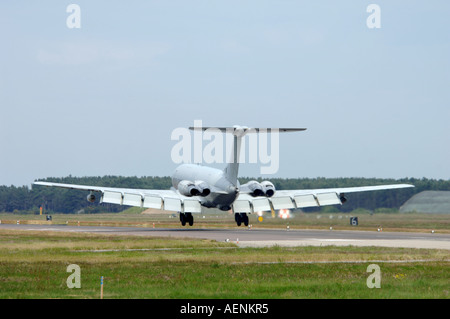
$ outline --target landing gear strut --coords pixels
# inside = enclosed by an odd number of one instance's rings
[[[192,226],[194,222],[194,217],[193,219],[192,213],[183,213],[179,212],[180,216],[180,221],[183,227],[184,226],[185,226],[187,222],[190,225],[188,226]]]
[[[249,219],[246,213],[235,213],[235,220],[237,224],[237,226],[241,226],[241,225],[243,222],[245,226],[248,226],[249,222]]]

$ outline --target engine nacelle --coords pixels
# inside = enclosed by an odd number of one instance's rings
[[[264,181],[260,183],[256,181],[249,181],[249,182],[241,186],[241,190],[244,192],[248,192],[251,196],[255,197],[262,196],[272,197],[275,193],[275,187],[272,183],[268,181]]]
[[[272,197],[275,193],[275,186],[269,181],[264,181],[260,183],[263,189],[265,196],[270,197]]]
[[[207,183],[206,183],[202,181],[196,181],[194,182],[186,180],[182,180],[178,185],[178,190],[182,195],[187,196],[208,196],[210,193],[210,189]]]
[[[250,193],[250,195],[256,197],[265,195],[262,185],[256,181],[250,181],[244,185],[249,189]]]
[[[209,186],[206,182],[200,181],[195,181],[195,187],[200,191],[199,196],[208,196],[210,194],[210,190]]]
[[[187,196],[195,196],[199,195],[200,191],[196,188],[194,183],[190,181],[184,180],[178,184],[178,190],[182,195]]]
[[[93,193],[89,193],[91,194],[87,195],[87,201],[89,202],[94,203],[96,199],[95,195]]]

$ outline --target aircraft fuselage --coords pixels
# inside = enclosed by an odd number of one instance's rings
[[[172,177],[172,184],[175,189],[178,189],[178,186],[181,181],[189,181],[193,182],[200,181],[207,183],[212,191],[208,196],[200,197],[201,205],[210,208],[215,207],[225,211],[230,210],[232,204],[238,196],[239,192],[239,183],[236,185],[229,181],[222,170],[204,166],[192,164],[183,164],[178,166]]]

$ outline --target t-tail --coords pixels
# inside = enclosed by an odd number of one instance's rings
[[[239,167],[239,161],[241,149],[242,139],[246,134],[264,132],[264,133],[285,132],[290,132],[303,131],[307,128],[251,128],[244,126],[240,126],[236,125],[232,127],[189,127],[189,129],[194,130],[200,130],[205,131],[209,129],[219,130],[223,133],[231,133],[233,136],[233,146],[228,163],[224,170],[224,174],[227,180],[234,185],[237,186],[237,182]]]

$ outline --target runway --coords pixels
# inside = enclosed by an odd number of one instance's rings
[[[446,249],[450,250],[450,234],[428,233],[394,232],[320,230],[255,229],[241,228],[232,229],[200,228],[154,228],[130,227],[84,226],[49,225],[30,225],[0,224],[0,230],[5,229],[39,231],[50,231],[73,232],[124,235],[182,238],[193,238],[232,242],[237,244],[241,247],[296,246],[327,246],[331,245],[340,246],[371,246],[417,248]]]

